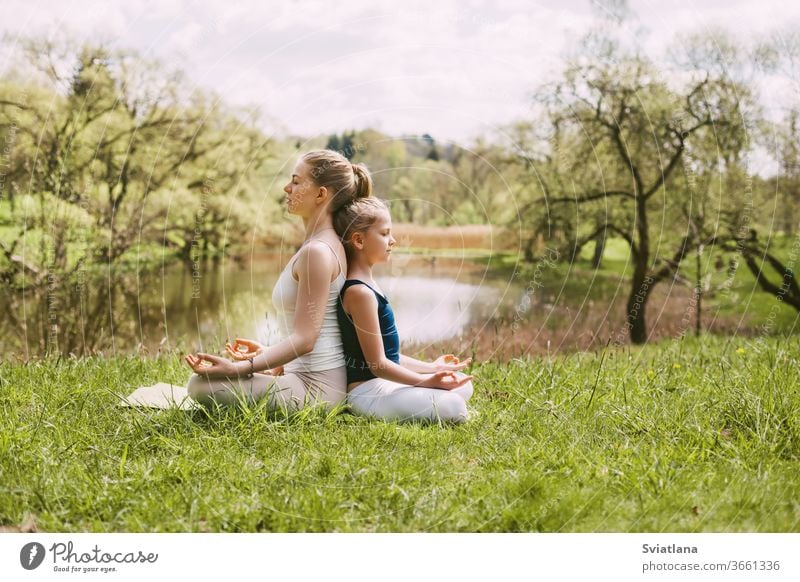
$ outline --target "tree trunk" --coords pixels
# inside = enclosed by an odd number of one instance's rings
[[[703,293],[702,268],[701,254],[702,252],[702,245],[700,245],[696,252],[696,286],[695,290],[696,296],[696,301],[695,305],[696,309],[695,316],[695,334],[698,338],[701,333],[702,301]]]
[[[606,229],[603,229],[595,238],[595,246],[594,253],[591,265],[592,269],[596,270],[600,268],[602,263],[602,259],[606,243],[607,233]]]
[[[632,343],[638,345],[645,344],[648,338],[645,313],[646,311],[646,305],[653,286],[653,279],[646,275],[646,269],[637,265],[634,272],[633,283],[627,305],[626,324],[629,329],[630,337]]]
[[[403,199],[403,205],[406,212],[407,221],[410,223],[414,223],[414,213],[413,204],[411,200]]]
[[[637,211],[636,224],[636,229],[638,237],[638,245],[632,248],[632,257],[634,264],[634,270],[631,291],[627,306],[626,321],[630,331],[630,338],[632,343],[638,345],[645,344],[648,338],[646,322],[646,304],[655,282],[648,274],[649,262],[649,236],[646,211],[646,199],[639,195],[636,200]]]
[[[795,220],[794,216],[795,212],[796,199],[791,191],[787,191],[786,199],[786,203],[784,207],[784,228],[785,236],[790,238],[794,236],[794,224]]]
[[[533,263],[535,258],[534,255],[534,249],[535,237],[531,235],[525,242],[523,249],[524,257],[524,261],[528,263]]]

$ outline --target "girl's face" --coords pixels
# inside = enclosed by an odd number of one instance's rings
[[[387,262],[389,260],[392,249],[396,242],[391,232],[392,228],[391,218],[388,211],[380,211],[376,220],[370,228],[363,234],[362,239],[363,242],[362,251],[365,255],[370,265]]]
[[[287,211],[291,214],[307,217],[311,215],[316,206],[316,199],[321,189],[316,185],[311,177],[311,167],[302,160],[298,162],[293,171],[292,177],[289,183],[285,185],[283,189],[286,194]]]

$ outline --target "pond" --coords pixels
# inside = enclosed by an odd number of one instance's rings
[[[271,302],[272,289],[291,252],[262,252],[243,262],[227,261],[201,263],[191,267],[177,262],[154,269],[131,269],[99,274],[74,283],[54,282],[38,292],[0,297],[0,348],[7,359],[16,357],[27,359],[47,354],[103,355],[154,354],[166,351],[220,353],[226,341],[245,336],[269,345],[279,339],[276,315]],[[524,268],[524,276],[488,267],[485,260],[467,257],[425,256],[400,251],[393,253],[392,262],[376,270],[376,279],[392,303],[403,344],[424,357],[434,357],[443,350],[486,358],[507,359],[537,353],[592,349],[628,340],[624,314],[628,285],[625,273],[597,273],[580,264],[571,265],[544,260]],[[690,287],[666,283],[656,288],[647,308],[652,338],[673,337],[692,331],[693,321]],[[719,332],[742,331],[740,319],[721,316],[715,306],[703,311],[703,329]]]
[[[262,252],[243,262],[225,261],[200,263],[193,266],[177,263],[146,271],[136,269],[91,277],[77,285],[53,285],[39,293],[0,299],[0,308],[6,312],[0,339],[4,351],[31,357],[45,352],[82,355],[94,352],[124,354],[138,350],[151,354],[164,349],[219,351],[226,341],[239,337],[255,338],[267,345],[279,339],[276,316],[271,300],[272,288],[291,254],[286,252]],[[426,257],[396,252],[390,263],[375,270],[376,280],[390,299],[404,344],[425,344],[455,337],[502,314],[512,311],[525,299],[525,288],[511,277],[495,274],[484,264],[464,258]]]
[[[472,326],[489,320],[519,301],[524,289],[508,279],[492,274],[486,266],[463,259],[422,257],[396,253],[391,264],[376,268],[375,279],[390,300],[404,344],[425,344],[458,336]],[[266,344],[280,340],[279,330],[271,298],[272,288],[290,255],[275,253],[257,256],[247,264],[201,268],[193,273],[178,265],[165,269],[164,286],[166,295],[165,329],[170,340],[188,341],[209,349],[228,338],[253,337]]]

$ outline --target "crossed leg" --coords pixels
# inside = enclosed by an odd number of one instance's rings
[[[299,372],[276,376],[255,373],[250,379],[240,378],[210,379],[193,373],[186,386],[190,397],[199,403],[208,406],[218,405],[227,406],[241,402],[254,403],[265,398],[269,399],[267,405],[270,410],[279,409],[293,411],[301,409],[305,406],[324,403],[329,407],[343,402],[346,396],[344,387],[346,382],[344,368],[308,373]]]
[[[374,378],[352,389],[347,397],[351,410],[357,414],[384,420],[397,421],[419,420],[426,421],[440,420],[460,424],[467,420],[467,409],[466,402],[472,395],[474,389],[471,381],[454,390],[445,390],[410,386],[378,378]]]

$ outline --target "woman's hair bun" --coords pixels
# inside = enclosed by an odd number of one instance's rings
[[[355,182],[355,198],[366,198],[372,196],[373,185],[371,175],[365,167],[359,164],[352,164]]]

